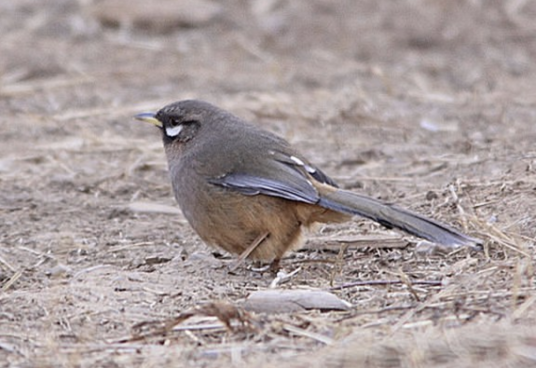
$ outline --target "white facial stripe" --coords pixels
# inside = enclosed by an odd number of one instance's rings
[[[181,131],[183,127],[183,125],[177,125],[172,127],[166,126],[165,131],[166,129],[166,135],[169,137],[174,137],[178,136]]]

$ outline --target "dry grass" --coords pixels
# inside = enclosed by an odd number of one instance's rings
[[[117,30],[101,25],[89,9],[100,2],[21,1],[0,4],[1,57],[0,66],[0,366],[198,366],[385,367],[536,367],[536,285],[534,277],[536,222],[535,82],[534,3],[527,1],[412,1],[392,3],[347,0],[329,6],[320,1],[231,3],[210,23],[156,33],[123,25]],[[282,262],[285,269],[296,274],[279,279],[279,289],[323,289],[352,304],[348,311],[309,310],[284,314],[253,313],[243,310],[243,301],[254,291],[271,288],[274,276],[251,271],[246,263],[233,274],[226,272],[234,258],[213,253],[200,242],[174,206],[158,133],[129,119],[135,113],[186,97],[206,98],[285,137],[346,188],[398,203],[455,225],[486,241],[483,253],[464,249],[451,252],[415,244],[415,240],[364,221],[322,227],[305,246]]]

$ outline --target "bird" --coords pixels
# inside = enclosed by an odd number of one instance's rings
[[[347,221],[356,216],[372,220],[388,228],[395,228],[431,242],[454,248],[463,247],[478,249],[482,246],[482,240],[467,235],[448,225],[398,206],[340,188],[335,181],[304,157],[286,140],[207,102],[191,99],[172,103],[155,112],[140,113],[134,118],[156,125],[161,131],[173,192],[177,202],[189,224],[205,243],[239,256],[239,262],[247,258],[277,265],[285,254],[300,247],[304,242],[304,230],[318,223],[337,223]]]

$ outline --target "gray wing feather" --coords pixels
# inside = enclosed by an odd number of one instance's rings
[[[314,204],[319,201],[319,197],[317,191],[308,180],[304,178],[303,180],[297,183],[285,183],[277,180],[269,179],[247,174],[231,173],[222,177],[209,180],[212,184],[235,190],[240,193],[246,195],[256,195],[261,194],[278,197],[290,200]]]

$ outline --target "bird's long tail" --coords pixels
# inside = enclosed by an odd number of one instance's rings
[[[384,203],[375,199],[357,194],[346,190],[338,189],[331,192],[323,193],[318,204],[323,207],[339,212],[353,215],[357,215],[377,222],[389,228],[396,228],[421,238],[447,246],[457,247],[462,246],[467,246],[481,250],[482,240],[470,237],[446,225],[434,220],[418,214],[409,211],[391,204]]]

